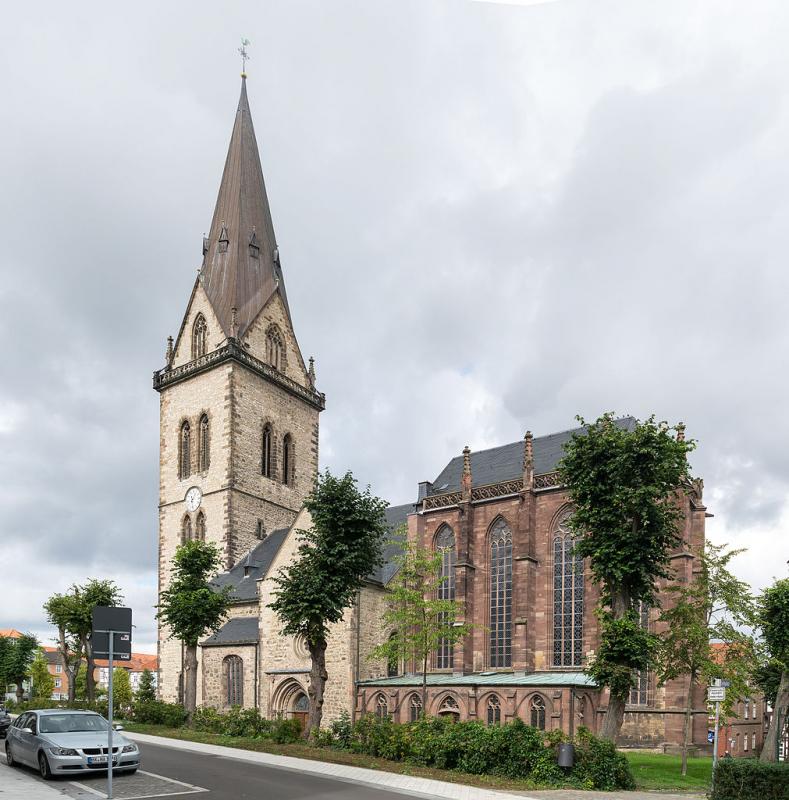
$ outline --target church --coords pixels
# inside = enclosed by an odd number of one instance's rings
[[[327,401],[317,387],[313,358],[304,359],[295,334],[247,95],[245,75],[210,230],[202,244],[202,263],[176,337],[168,340],[165,366],[153,374],[160,407],[159,591],[167,587],[171,561],[178,545],[193,538],[217,543],[226,568],[214,582],[231,590],[232,605],[227,621],[200,644],[197,703],[225,709],[235,705],[258,709],[263,716],[305,716],[309,659],[305,642],[281,635],[272,610],[273,576],[296,555],[298,532],[312,524],[302,504],[312,487],[319,465],[319,417]],[[368,654],[387,634],[380,623],[388,585],[396,573],[397,542],[387,544],[383,566],[369,576],[353,607],[331,629],[324,720],[370,713],[406,722],[424,713],[498,725],[517,717],[541,729],[597,729],[608,699],[582,670],[600,642],[595,610],[598,593],[584,561],[574,556],[566,521],[571,510],[555,469],[572,431],[521,439],[483,452],[464,449],[441,470],[434,481],[418,483],[412,502],[386,510],[389,528],[422,546],[443,551],[444,596],[458,601],[473,631],[454,647],[442,646],[434,654],[428,679],[428,708],[421,708],[420,678],[403,665],[372,660]],[[652,674],[642,674],[632,692],[622,731],[622,743],[648,748],[679,743],[687,691],[694,697],[693,742],[706,744],[707,714],[703,688],[681,679],[658,688]],[[680,579],[691,580],[695,566],[694,552],[703,546],[706,513],[700,480],[689,482],[683,497],[684,541],[671,558]],[[173,702],[183,698],[183,649],[160,622],[158,641],[160,697]],[[642,624],[659,633],[655,610],[642,609]]]

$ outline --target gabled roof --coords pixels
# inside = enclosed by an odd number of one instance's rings
[[[471,453],[472,486],[477,487],[515,479],[523,475],[524,446],[523,439],[515,442],[489,449]],[[574,434],[584,432],[583,427],[534,438],[533,443],[534,474],[538,475],[552,472],[556,469],[564,451],[565,446]],[[429,493],[431,495],[460,491],[464,456],[460,455],[452,459],[435,479]],[[628,430],[633,430],[636,420],[630,416],[615,420],[615,424]]]
[[[288,533],[288,529],[284,528],[272,532],[228,571],[217,575],[212,582],[215,587],[220,588],[227,586],[231,588],[230,599],[239,602],[257,600],[257,580],[265,577]]]
[[[210,231],[204,242],[204,258],[199,277],[226,336],[234,335],[240,338],[277,289],[288,309],[271,215],[246,90],[246,80],[244,76],[233,129]],[[237,331],[233,329],[233,308],[237,309],[236,316]]]
[[[0,629],[0,637],[9,638],[21,638],[24,634],[17,630],[12,628],[7,629]]]
[[[427,673],[427,686],[534,686],[538,687],[563,686],[596,687],[594,680],[584,672],[543,672],[521,673],[491,671],[487,672],[459,675],[443,673]],[[359,681],[361,686],[389,687],[402,686],[420,686],[422,681],[422,676],[418,674]]]
[[[248,644],[256,644],[259,639],[258,616],[234,618],[229,620],[214,634],[202,642],[200,646],[214,646]]]
[[[401,543],[404,539],[403,535],[395,536],[395,532],[402,526],[406,524],[407,516],[415,511],[414,503],[388,507],[385,511],[386,522],[390,532],[390,536],[383,546],[383,564],[368,576],[370,580],[386,586],[397,571],[398,567],[397,558],[402,552]]]

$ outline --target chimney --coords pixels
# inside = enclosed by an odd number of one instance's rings
[[[533,436],[531,431],[527,431],[524,440],[523,480],[524,485],[524,489],[531,489],[533,485],[534,468],[533,461]]]
[[[472,483],[471,460],[471,452],[468,445],[464,447],[463,454],[463,469],[461,481],[461,489],[464,501],[471,501]]]

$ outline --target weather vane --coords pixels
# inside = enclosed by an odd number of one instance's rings
[[[246,48],[250,45],[251,41],[242,37],[241,40],[241,46],[238,51],[242,58],[242,76],[246,78],[246,63],[250,58]]]

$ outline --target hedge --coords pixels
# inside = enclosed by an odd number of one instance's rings
[[[765,763],[755,759],[737,758],[723,758],[718,761],[714,774],[713,787],[709,800],[789,800],[789,763]]]

